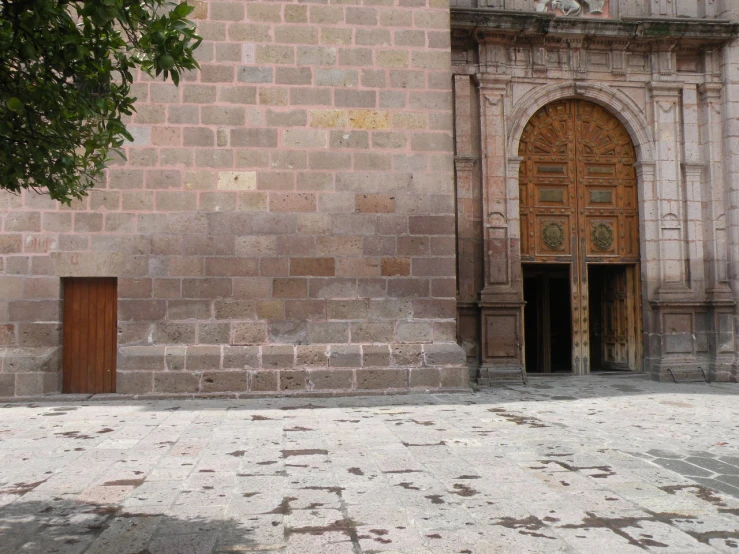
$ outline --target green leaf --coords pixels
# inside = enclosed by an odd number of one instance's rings
[[[188,5],[186,2],[181,3],[173,10],[172,15],[178,18],[183,18],[190,14],[193,11],[194,7]]]
[[[18,113],[22,113],[24,109],[24,103],[20,99],[16,97],[11,97],[6,103],[7,108],[12,111]]]
[[[56,0],[11,1],[0,1],[0,166],[3,172],[0,188],[17,192],[27,188],[48,191],[52,198],[64,203],[83,196],[95,185],[112,154],[124,155],[121,147],[130,136],[121,119],[135,111],[131,85],[137,72],[156,73],[178,85],[181,79],[181,71],[198,67],[192,51],[202,40],[195,32],[195,25],[186,19],[194,8],[182,2],[176,7],[168,0]]]

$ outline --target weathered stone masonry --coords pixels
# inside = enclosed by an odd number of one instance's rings
[[[468,384],[462,351],[456,344],[455,220],[449,10],[446,0],[365,0],[321,2],[196,0],[194,16],[204,41],[197,54],[202,70],[186,75],[179,88],[141,76],[133,91],[139,100],[129,128],[136,142],[126,148],[127,160],[115,160],[104,181],[85,199],[67,208],[33,192],[0,195],[0,396],[21,396],[60,391],[61,278],[107,276],[118,277],[118,393],[164,393],[352,391],[461,388]]]

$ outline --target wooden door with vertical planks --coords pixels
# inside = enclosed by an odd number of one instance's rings
[[[116,382],[117,322],[117,282],[115,278],[65,278],[63,282],[64,307],[63,316],[63,393],[83,393],[90,394],[115,392]]]
[[[602,342],[602,368],[607,369],[628,369],[630,360],[630,317],[628,287],[628,280],[626,268],[614,266],[618,271],[604,272],[603,278],[601,282],[602,326],[603,333]]]

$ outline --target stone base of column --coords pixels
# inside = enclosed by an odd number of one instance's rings
[[[700,382],[706,379],[710,382],[738,382],[736,368],[730,363],[716,362],[709,360],[684,360],[663,359],[650,361],[647,373],[651,380],[662,382]]]
[[[479,372],[477,382],[478,386],[491,386],[505,384],[523,384],[525,377],[525,371],[523,367],[514,365],[510,366],[481,366]]]

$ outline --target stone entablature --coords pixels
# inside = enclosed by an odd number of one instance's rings
[[[615,115],[628,130],[637,152],[641,248],[642,313],[644,324],[643,368],[656,377],[665,378],[667,369],[707,368],[715,379],[734,379],[736,351],[734,313],[736,298],[729,285],[727,265],[732,256],[726,216],[731,210],[731,175],[726,166],[729,145],[725,143],[726,45],[739,33],[739,26],[727,20],[648,18],[595,19],[568,17],[529,9],[517,12],[500,3],[507,11],[458,7],[452,9],[453,57],[455,84],[459,241],[458,250],[467,254],[459,259],[459,310],[461,337],[471,359],[480,359],[485,379],[520,371],[523,354],[523,298],[520,247],[518,141],[529,119],[550,101],[576,97],[601,105]],[[492,343],[486,329],[497,329],[502,335]]]
[[[611,17],[615,18],[632,16],[639,17],[683,18],[713,18],[722,16],[733,0],[451,0],[452,8],[485,8],[499,10],[539,12],[549,12],[566,17]]]

